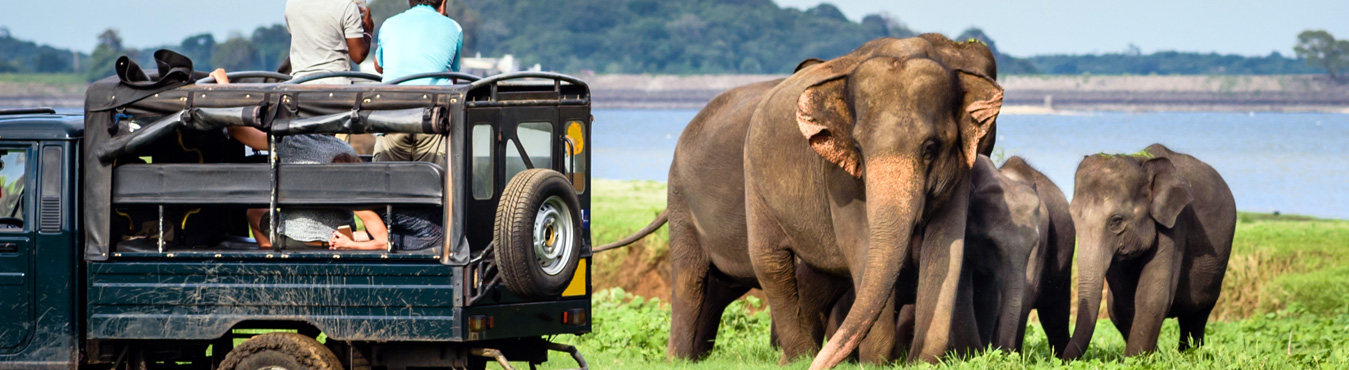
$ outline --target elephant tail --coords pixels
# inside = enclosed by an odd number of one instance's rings
[[[642,229],[635,233],[621,240],[592,249],[592,253],[597,253],[625,246],[629,245],[645,237],[654,232],[668,222],[668,209],[661,212],[652,222]]]

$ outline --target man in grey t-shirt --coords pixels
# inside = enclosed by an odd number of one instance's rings
[[[371,48],[373,22],[368,8],[360,7],[351,0],[288,0],[285,7],[286,24],[291,36],[290,60],[292,75],[297,77],[317,73],[350,71],[351,63],[363,63]],[[350,79],[334,78],[316,81],[317,83],[332,84],[350,83]]]

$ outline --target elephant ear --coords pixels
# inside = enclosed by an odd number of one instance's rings
[[[810,86],[797,98],[796,120],[803,136],[808,140],[810,147],[831,163],[839,166],[856,178],[861,178],[860,161],[860,154],[854,144],[851,132],[853,121],[853,115],[845,97],[847,80],[844,75],[837,75]]]
[[[1193,196],[1189,187],[1179,175],[1173,164],[1167,158],[1156,158],[1145,161],[1143,165],[1152,179],[1151,186],[1151,199],[1150,212],[1152,217],[1160,224],[1168,228],[1173,228],[1179,215],[1187,205],[1193,201]]]
[[[964,93],[960,120],[961,150],[966,159],[966,167],[973,167],[975,159],[981,144],[993,128],[1002,106],[1003,96],[1003,88],[991,78],[980,73],[966,70],[958,69],[957,74]]]

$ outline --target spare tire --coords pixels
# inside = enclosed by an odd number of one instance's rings
[[[501,277],[508,290],[524,299],[539,300],[556,298],[564,291],[575,273],[580,256],[581,242],[581,222],[578,196],[570,182],[561,172],[545,169],[529,169],[521,172],[510,180],[499,203],[494,227],[495,261]]]

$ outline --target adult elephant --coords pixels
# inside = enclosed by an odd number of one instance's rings
[[[1229,257],[1236,219],[1235,201],[1227,184],[1212,167],[1191,156],[1175,152],[1159,144],[1153,144],[1137,155],[1089,155],[1081,162],[1076,173],[1076,188],[1070,210],[1074,223],[1081,230],[1077,258],[1079,276],[1076,326],[1063,358],[1076,359],[1085,352],[1092,336],[1100,306],[1103,280],[1109,282],[1109,316],[1126,341],[1125,356],[1132,356],[1155,350],[1161,325],[1166,317],[1177,317],[1180,325],[1179,349],[1202,344],[1206,321],[1218,298]]]
[[[679,139],[670,171],[667,209],[646,228],[622,240],[596,249],[600,251],[629,244],[655,231],[668,220],[669,224],[672,288],[672,327],[668,355],[673,358],[700,359],[713,347],[720,316],[727,304],[750,288],[760,286],[750,261],[745,220],[744,150],[750,121],[765,95],[783,81],[777,80],[732,89],[716,97],[691,121]],[[936,59],[963,70],[969,75],[996,76],[996,68],[991,52],[980,43],[954,43],[937,33],[906,39],[883,38],[871,41],[849,54],[828,62],[809,60],[802,63],[793,77],[827,63],[829,68],[845,68],[875,56]],[[850,285],[849,281],[826,278],[831,283],[806,286],[799,293],[810,296],[842,294]],[[992,151],[992,135],[987,135],[976,146],[982,152]],[[823,321],[803,330],[823,333]],[[878,353],[870,358],[880,361],[891,358],[889,353]],[[992,117],[985,117],[984,128],[993,130]],[[811,269],[799,269],[802,274],[809,274]],[[891,332],[876,337],[894,337]],[[802,137],[791,137],[791,141],[801,141]],[[836,298],[819,301],[832,303]]]
[[[916,261],[919,277],[915,288],[917,332],[910,358],[934,360],[951,350],[962,351],[979,346],[973,320],[968,271],[964,270],[964,235],[969,193],[969,173],[980,145],[1001,108],[1002,89],[987,73],[950,67],[930,41],[920,38],[929,48],[901,57],[869,55],[870,44],[851,54],[801,70],[769,91],[751,120],[745,146],[746,216],[749,252],[757,279],[765,291],[783,348],[782,362],[820,350],[809,334],[819,318],[803,316],[795,273],[797,261],[817,270],[850,278],[858,297],[835,337],[817,356],[811,368],[833,367],[859,345],[883,311],[893,311],[895,286],[903,265]]]

